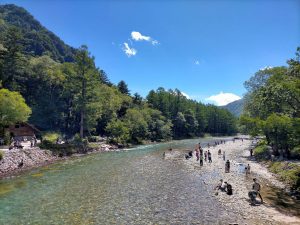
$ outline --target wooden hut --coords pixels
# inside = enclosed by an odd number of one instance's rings
[[[28,140],[34,138],[32,137],[36,137],[40,132],[36,127],[28,123],[24,122],[23,123],[19,123],[12,125],[11,125],[7,128],[6,128],[9,132],[11,136],[15,139],[22,139],[20,140],[26,139]]]

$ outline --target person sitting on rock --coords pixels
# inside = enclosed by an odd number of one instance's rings
[[[223,182],[223,179],[220,179],[220,181],[216,187],[214,188],[217,190],[226,191],[226,183],[228,182]]]

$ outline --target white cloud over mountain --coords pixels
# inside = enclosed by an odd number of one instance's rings
[[[123,48],[122,48],[126,55],[129,57],[136,55],[137,51],[136,49],[132,48],[129,47],[128,43],[125,42]]]
[[[207,101],[211,101],[215,103],[216,103],[216,105],[220,106],[227,105],[227,104],[240,99],[242,98],[240,97],[239,96],[232,93],[226,93],[220,92],[219,94],[215,95],[213,95],[205,99]]]

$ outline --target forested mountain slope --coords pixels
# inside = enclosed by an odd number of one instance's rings
[[[6,37],[7,31],[10,26],[14,26],[18,28],[21,32],[22,37],[21,39],[23,46],[23,50],[25,54],[36,56],[41,56],[46,54],[56,61],[63,62],[73,62],[76,50],[73,48],[67,45],[58,37],[53,33],[44,27],[29,13],[23,8],[12,4],[6,5],[0,5],[0,43],[2,43]]]
[[[231,113],[237,117],[239,117],[242,113],[243,112],[244,100],[243,99],[237,100],[228,104],[222,107],[224,108],[231,112]]]

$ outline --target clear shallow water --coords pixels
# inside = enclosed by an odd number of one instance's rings
[[[203,179],[207,179],[211,174],[202,174],[198,171],[193,172],[189,171],[179,163],[163,160],[162,153],[170,148],[183,149],[192,149],[200,140],[194,139],[137,147],[128,151],[112,152],[90,155],[65,161],[32,171],[17,177],[0,181],[0,224],[210,224],[234,222],[238,220],[238,216],[228,212],[222,207],[214,197],[211,188],[203,184]],[[200,139],[201,143],[211,141],[214,139]]]

